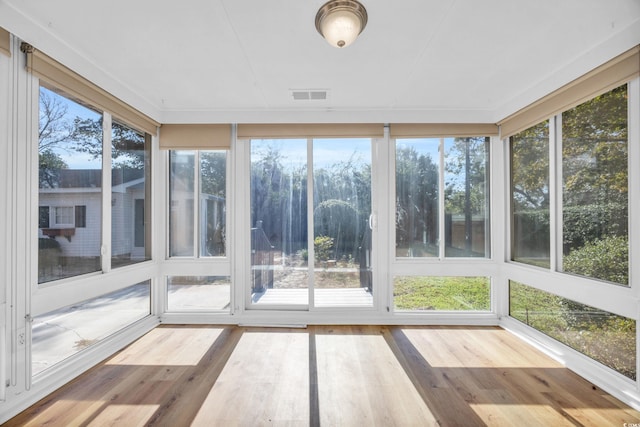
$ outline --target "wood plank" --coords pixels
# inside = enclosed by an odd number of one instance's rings
[[[453,426],[570,425],[599,426],[640,423],[640,412],[634,410],[563,367],[515,336],[497,327],[402,326],[311,326],[306,329],[246,328],[231,326],[175,326],[163,325],[6,423],[10,426],[134,425],[225,425],[248,426],[271,425],[295,426],[345,425],[418,426],[441,425]]]
[[[273,423],[287,425],[308,425],[309,419],[309,368],[308,337],[305,331],[292,329],[274,330],[261,330],[253,328],[245,330],[226,366],[204,401],[193,422],[193,426],[230,425],[264,425]]]

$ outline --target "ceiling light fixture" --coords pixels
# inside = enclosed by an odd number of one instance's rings
[[[352,44],[366,26],[368,18],[367,12],[363,5],[355,0],[330,0],[321,7],[317,13],[315,21],[316,30],[334,47],[342,48]]]

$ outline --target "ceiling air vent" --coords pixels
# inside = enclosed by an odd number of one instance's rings
[[[293,100],[326,100],[328,97],[328,90],[310,90],[306,89],[300,90],[291,90],[291,95],[292,93]]]

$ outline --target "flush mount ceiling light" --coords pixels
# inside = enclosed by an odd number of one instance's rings
[[[366,26],[368,18],[366,10],[362,4],[354,0],[331,0],[323,5],[316,14],[315,25],[318,31],[332,46],[340,48],[345,47],[353,43]]]

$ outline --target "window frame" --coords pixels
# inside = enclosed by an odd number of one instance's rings
[[[61,229],[68,228],[75,228],[75,206],[59,205],[61,206],[53,206],[52,225],[50,228],[57,228]],[[58,218],[63,216],[59,212],[59,210],[68,210],[69,214],[70,222],[58,222]]]
[[[437,217],[438,223],[438,255],[431,257],[398,257],[393,249],[392,262],[396,263],[439,262],[455,262],[455,260],[493,260],[493,239],[491,233],[493,220],[492,197],[493,192],[492,163],[491,159],[493,150],[491,146],[494,139],[491,135],[471,136],[447,136],[431,137],[427,136],[421,137],[408,137],[400,136],[391,139],[390,148],[390,157],[391,161],[390,172],[390,190],[392,194],[392,200],[396,200],[396,165],[398,140],[438,139],[438,159],[433,159],[438,162],[438,213]],[[447,140],[457,138],[465,139],[476,138],[485,138],[485,183],[485,202],[486,216],[484,220],[485,228],[484,232],[485,246],[485,255],[481,257],[461,256],[462,257],[447,256],[446,227],[446,218],[447,214],[446,203],[447,196],[445,179],[447,175],[446,167],[447,163],[447,157],[445,151]],[[391,231],[390,244],[395,245],[397,237],[395,225],[390,225]],[[395,205],[392,218],[395,218]]]
[[[167,196],[167,203],[165,208],[167,216],[166,241],[166,259],[171,260],[186,260],[190,259],[199,260],[228,260],[230,256],[229,247],[229,219],[230,211],[229,207],[230,185],[230,151],[224,148],[212,149],[200,149],[198,150],[177,148],[167,150],[167,174],[166,178]],[[204,213],[203,206],[202,186],[201,155],[202,152],[211,153],[224,153],[225,157],[225,206],[224,213],[225,227],[227,230],[225,234],[225,254],[220,256],[214,255],[209,256],[201,254],[204,243],[201,228],[205,219],[201,217]],[[193,226],[192,255],[172,255],[171,248],[171,232],[172,228],[171,217],[171,210],[177,206],[177,200],[172,199],[171,192],[171,161],[174,151],[179,151],[189,153],[193,153],[193,163],[194,169],[192,215]]]
[[[31,302],[31,316],[55,310],[68,304],[93,298],[124,288],[132,284],[153,278],[152,268],[154,248],[151,242],[149,249],[151,255],[149,259],[135,264],[137,267],[124,266],[112,269],[110,245],[111,241],[111,130],[112,116],[109,111],[101,110],[86,100],[79,100],[51,84],[32,75],[29,81],[31,114],[35,118],[39,117],[40,101],[39,94],[41,85],[70,100],[102,113],[102,147],[101,218],[98,234],[107,238],[102,237],[99,269],[95,271],[38,283],[38,261],[40,230],[40,208],[49,208],[49,228],[56,227],[61,229],[86,228],[87,217],[85,215],[85,227],[75,225],[76,205],[70,203],[68,207],[73,207],[72,224],[55,224],[54,205],[39,205],[38,188],[34,192],[33,196],[29,197],[31,208],[29,233],[32,237],[33,262],[30,263],[31,291],[28,298]],[[37,155],[31,155],[30,164],[32,185],[38,186],[39,167],[38,154],[39,139],[36,118],[30,138],[32,142],[30,150]],[[157,143],[157,137],[130,125],[125,121],[117,120],[134,130],[143,134],[152,148]],[[150,170],[148,175],[152,180],[155,155],[151,151],[149,159]],[[153,219],[156,215],[149,215],[149,222],[146,226],[149,236],[153,235]],[[149,206],[156,202],[152,191],[148,191]]]

